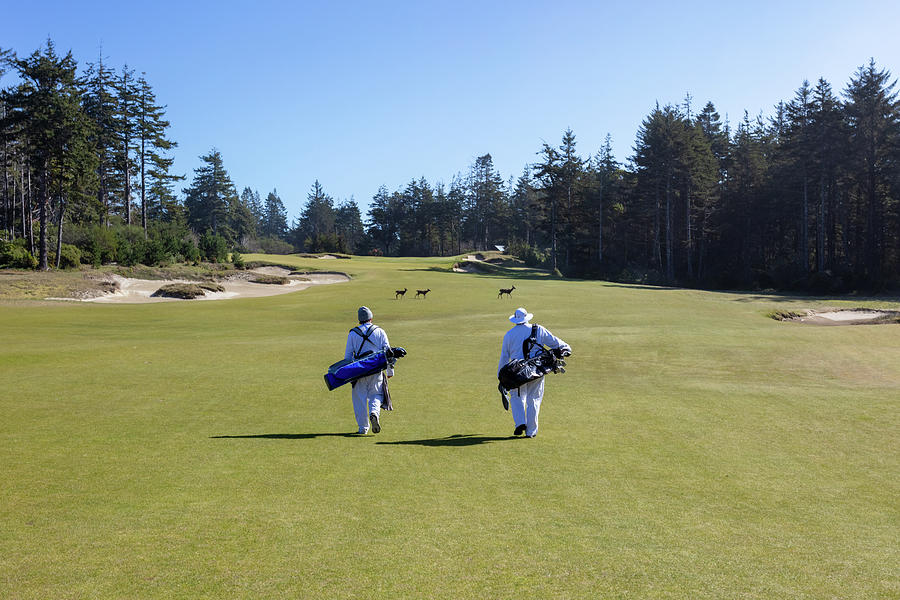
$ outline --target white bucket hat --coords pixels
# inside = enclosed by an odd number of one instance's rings
[[[519,324],[525,324],[533,318],[533,314],[526,312],[528,311],[524,308],[521,307],[516,310],[514,314],[509,317],[509,319],[512,323]]]

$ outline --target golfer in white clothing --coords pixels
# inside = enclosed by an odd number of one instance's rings
[[[381,409],[392,410],[389,393],[387,389],[387,378],[393,377],[393,367],[389,364],[386,370],[356,380],[352,385],[352,401],[359,434],[367,434],[370,428],[375,435],[381,431],[380,418]],[[358,359],[372,352],[378,352],[389,347],[388,337],[385,331],[372,323],[373,312],[364,306],[358,309],[359,326],[352,328],[348,334],[344,359]]]
[[[498,371],[511,360],[530,358],[540,353],[541,345],[554,349],[571,352],[570,346],[540,325],[536,325],[536,344],[527,349],[528,357],[523,351],[523,345],[533,332],[530,321],[534,316],[524,308],[518,308],[509,320],[516,325],[505,334],[502,344]],[[514,436],[524,434],[530,438],[536,437],[538,429],[538,420],[544,387],[544,376],[510,391],[510,408],[515,424]]]

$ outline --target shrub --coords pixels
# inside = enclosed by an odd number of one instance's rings
[[[60,268],[66,269],[73,268],[77,268],[81,263],[81,252],[76,246],[65,243],[61,245],[60,252]]]
[[[8,242],[0,240],[0,267],[26,269],[35,269],[38,265],[38,261],[24,246],[25,240],[21,239],[14,242]]]
[[[81,254],[81,261],[99,267],[101,264],[116,261],[117,238],[114,230],[100,225],[87,225],[72,223],[63,228],[63,241],[78,248]]]
[[[245,246],[249,252],[257,252],[269,254],[290,254],[295,252],[294,248],[291,244],[279,239],[272,237],[252,239],[246,241]]]
[[[529,267],[541,267],[545,265],[548,259],[548,254],[540,250],[536,247],[527,245],[521,242],[515,242],[507,249],[507,253],[521,260]]]
[[[306,252],[313,253],[320,253],[325,252],[330,253],[334,252],[343,253],[347,253],[348,249],[345,240],[336,234],[326,234],[322,233],[307,237],[304,241],[304,245]]]
[[[133,266],[139,263],[146,263],[145,257],[146,251],[146,242],[142,228],[134,226],[120,226],[115,228],[114,233],[116,241],[116,251],[115,260],[120,264],[126,266]]]
[[[204,296],[205,292],[199,285],[190,283],[176,283],[161,286],[157,291],[152,294],[153,297],[167,297],[183,299],[192,299]]]
[[[252,284],[253,283],[264,284],[285,285],[289,283],[289,278],[273,275],[261,274],[257,274],[250,280]]]
[[[195,263],[199,261],[200,257],[200,250],[193,240],[189,239],[186,239],[181,242],[179,252],[185,261]]]
[[[233,264],[236,269],[244,269],[245,265],[245,261],[239,251],[235,248],[232,252],[231,256],[231,260]]]
[[[227,244],[225,238],[208,230],[201,238],[199,246],[201,257],[211,262],[225,262],[227,259]]]

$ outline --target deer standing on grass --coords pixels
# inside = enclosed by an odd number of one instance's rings
[[[429,287],[429,289],[423,290],[417,290],[415,298],[416,297],[417,298],[421,295],[425,300],[426,298],[427,293],[431,291]]]
[[[404,290],[395,290],[395,299],[402,299],[406,292],[407,292],[407,288],[402,289]]]
[[[500,289],[499,290],[498,298],[501,298],[503,294],[505,294],[509,297],[511,297],[511,292],[515,289],[516,289],[514,285],[510,288],[506,289],[502,288]]]

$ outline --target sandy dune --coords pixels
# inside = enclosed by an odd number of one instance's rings
[[[241,277],[217,282],[225,288],[225,292],[207,292],[204,297],[195,299],[199,301],[271,296],[299,291],[313,286],[346,282],[351,279],[346,275],[338,273],[313,273],[291,276],[288,270],[278,267],[262,267],[251,271],[257,273],[282,276],[290,279],[289,283],[282,285],[253,283]],[[145,280],[128,278],[112,275],[119,287],[117,291],[97,297],[83,300],[88,302],[105,303],[128,303],[184,302],[186,300],[150,296],[162,286],[171,283],[191,283],[186,280]]]
[[[884,319],[895,317],[898,313],[895,311],[890,311],[859,309],[848,309],[844,310],[828,310],[820,312],[809,310],[805,316],[800,316],[790,320],[798,321],[804,323],[819,325],[852,325],[869,324]]]

